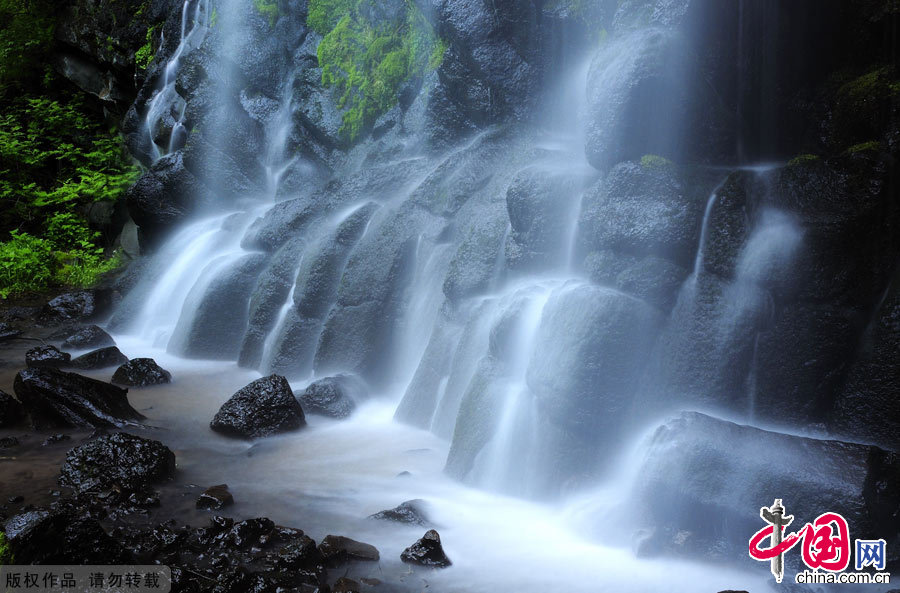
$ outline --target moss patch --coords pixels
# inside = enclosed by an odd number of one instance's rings
[[[788,162],[788,166],[795,166],[807,164],[817,162],[821,158],[817,155],[813,154],[802,154],[795,157]]]
[[[4,533],[0,531],[0,566],[14,564],[14,560],[13,555],[8,544]]]
[[[268,19],[271,26],[274,27],[279,16],[279,8],[276,0],[254,0],[254,6],[257,11]]]
[[[877,141],[870,141],[868,142],[860,143],[852,146],[848,148],[846,152],[850,154],[853,154],[865,152],[879,152],[882,150],[882,146],[881,142]]]
[[[640,163],[643,168],[650,169],[659,169],[668,167],[673,165],[672,161],[658,155],[648,154],[641,157]]]
[[[322,69],[322,83],[326,88],[333,87],[340,94],[338,104],[344,110],[341,134],[351,143],[380,116],[396,104],[401,86],[406,82],[440,66],[447,46],[435,33],[420,9],[409,0],[391,17],[377,17],[378,11],[371,0],[310,0],[307,24],[311,28],[324,36],[317,51],[319,65]]]

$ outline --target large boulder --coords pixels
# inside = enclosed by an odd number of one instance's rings
[[[297,398],[306,413],[315,414],[337,418],[346,418],[352,413],[356,406],[356,402],[365,395],[365,385],[357,378],[350,375],[338,375],[316,381],[307,387]]]
[[[395,508],[384,510],[369,516],[370,519],[406,524],[410,525],[427,526],[430,524],[425,508],[425,501],[417,499],[403,502]]]
[[[17,563],[26,564],[102,564],[108,562],[126,563],[132,558],[122,546],[106,533],[97,520],[67,509],[28,511],[10,518],[3,527],[10,552]]]
[[[229,436],[248,438],[263,437],[300,428],[306,424],[303,410],[293,395],[289,384],[285,378],[277,375],[272,375],[252,382],[234,394],[219,410],[210,424],[211,429]]]
[[[56,368],[65,366],[71,361],[71,354],[60,351],[56,346],[49,345],[33,347],[27,351],[25,357],[26,366],[30,368]]]
[[[14,426],[23,420],[24,416],[24,410],[20,402],[11,395],[0,390],[0,428],[6,428]]]
[[[97,325],[89,325],[82,328],[75,333],[71,335],[63,342],[62,347],[67,349],[78,350],[83,350],[110,346],[114,346],[115,342],[109,334]]]
[[[101,369],[121,365],[129,360],[116,346],[109,346],[98,349],[72,359],[69,365],[75,368],[86,370]]]
[[[152,358],[136,358],[128,361],[121,365],[113,374],[111,382],[115,384],[139,387],[162,384],[171,382],[171,373],[162,368]]]
[[[673,262],[688,269],[692,268],[703,213],[704,205],[686,190],[673,165],[645,159],[641,162],[628,162],[617,165],[606,177],[587,190],[584,196],[579,227],[579,240],[585,252],[608,249],[621,253],[638,256],[653,255]]]
[[[128,404],[127,391],[109,384],[76,374],[52,369],[30,369],[18,372],[14,384],[15,393],[28,413],[35,428],[56,427],[103,427],[133,425],[144,417]]]
[[[380,557],[378,550],[372,545],[354,540],[345,536],[327,535],[323,539],[318,547],[319,552],[323,560],[328,564],[333,566],[356,560],[369,561],[378,561]]]
[[[761,507],[771,505],[774,498],[783,499],[787,512],[795,517],[791,530],[798,529],[826,511],[841,513],[849,522],[851,538],[888,538],[888,551],[896,542],[900,524],[896,511],[900,502],[900,459],[897,455],[872,446],[837,441],[806,438],[743,426],[694,412],[685,412],[657,428],[641,463],[625,517],[644,554],[662,553],[721,560],[746,559],[747,539],[764,525],[757,513]]]
[[[50,300],[38,313],[37,322],[43,325],[50,326],[83,319],[88,319],[102,312],[109,303],[108,295],[100,291],[77,291],[60,295]]]
[[[123,492],[141,491],[154,484],[173,477],[176,465],[174,453],[160,442],[124,433],[116,433],[101,436],[95,440],[70,450],[62,467],[59,483],[64,486],[70,487],[80,492],[94,492],[115,488]]]

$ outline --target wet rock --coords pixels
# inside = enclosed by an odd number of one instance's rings
[[[131,492],[143,490],[154,483],[166,480],[174,476],[175,468],[175,455],[160,442],[124,433],[116,433],[102,436],[90,442],[70,450],[62,467],[59,481],[60,485],[73,488],[80,492],[106,490],[114,487],[123,492]]]
[[[867,538],[899,533],[896,509],[900,501],[900,459],[896,454],[871,446],[832,440],[806,438],[743,426],[694,412],[685,412],[657,428],[638,474],[639,478],[628,504],[631,517],[642,517],[628,527],[648,535],[640,552],[647,555],[666,554],[724,560],[741,551],[746,552],[747,535],[761,528],[758,515],[745,510],[771,505],[775,494],[783,500],[798,529],[827,509],[841,514],[848,520],[853,537]],[[716,508],[715,514],[699,518],[696,508]]]
[[[6,322],[0,322],[0,341],[2,341],[14,338],[24,333],[10,324]]]
[[[226,484],[221,484],[209,488],[201,494],[196,503],[197,509],[214,510],[218,510],[233,504],[234,500],[232,494],[229,492]]]
[[[105,331],[97,325],[90,325],[83,328],[70,336],[63,342],[62,347],[68,349],[73,349],[77,350],[98,348],[110,346],[116,346],[113,338]]]
[[[12,396],[0,390],[0,428],[8,428],[16,425],[24,419],[24,410],[20,402]]]
[[[234,394],[219,410],[210,425],[211,429],[229,436],[248,438],[267,436],[300,428],[306,424],[303,410],[293,395],[286,378],[276,375],[272,375],[252,382]]]
[[[137,358],[126,362],[116,370],[112,377],[112,383],[122,385],[139,387],[169,383],[171,380],[171,373],[163,369],[151,358]]]
[[[98,313],[108,304],[108,296],[99,292],[87,291],[79,291],[59,295],[48,302],[39,312],[37,318],[38,323],[47,326],[55,325],[70,321],[89,318]]]
[[[30,564],[102,564],[108,562],[118,563],[128,561],[130,556],[121,545],[108,535],[96,520],[68,510],[36,510],[16,515],[7,521],[4,530],[11,550],[17,563]]]
[[[356,401],[366,388],[358,378],[348,375],[338,375],[317,381],[307,387],[297,398],[306,413],[315,414],[336,418],[346,418],[352,413],[356,406]]]
[[[344,577],[340,577],[334,584],[332,587],[332,593],[360,593],[361,589],[361,584],[354,580]]]
[[[30,368],[56,368],[67,365],[71,359],[71,355],[61,351],[57,348],[51,345],[44,345],[35,347],[27,351],[25,358],[26,365]]]
[[[277,566],[282,569],[291,570],[301,569],[305,567],[316,566],[322,562],[321,555],[317,549],[315,541],[301,533],[297,538],[286,545],[279,550],[277,556]]]
[[[323,539],[318,548],[323,560],[330,565],[338,565],[353,560],[377,561],[380,557],[378,550],[372,545],[354,540],[343,536],[328,535]]]
[[[688,269],[692,268],[696,247],[696,241],[702,221],[704,204],[687,193],[672,164],[649,165],[628,161],[615,166],[606,178],[596,183],[585,192],[579,224],[579,242],[584,252],[608,249],[625,254],[637,256],[651,255],[668,260]]]
[[[92,370],[106,368],[120,365],[128,361],[128,358],[115,346],[101,348],[72,359],[69,366],[80,369],[87,370]]]
[[[89,426],[97,427],[122,426],[135,423],[144,417],[128,404],[127,390],[83,376],[54,369],[28,369],[17,374],[14,384],[15,393],[28,413],[35,428]]]
[[[438,532],[434,530],[429,530],[424,536],[411,546],[405,549],[401,554],[401,560],[406,563],[439,568],[449,567],[452,563],[444,552]]]
[[[47,438],[42,444],[42,446],[47,446],[71,440],[71,436],[64,434],[56,434]]]
[[[5,437],[0,439],[0,449],[5,449],[14,447],[19,445],[19,440],[15,437]]]
[[[11,504],[19,504],[23,502],[24,502],[24,497],[20,495],[19,495],[8,498],[8,503]]]
[[[405,501],[398,506],[392,509],[381,511],[369,516],[370,519],[389,521],[413,525],[428,526],[430,522],[427,517],[424,507],[425,503],[423,500],[415,499],[416,500]]]

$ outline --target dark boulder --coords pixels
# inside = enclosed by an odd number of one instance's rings
[[[347,562],[353,560],[378,561],[380,557],[378,550],[372,545],[354,540],[343,536],[328,535],[323,539],[318,548],[323,560],[330,565],[335,565]]]
[[[219,410],[210,425],[211,429],[226,435],[245,438],[262,437],[297,429],[306,424],[303,410],[293,395],[289,384],[285,378],[277,375],[272,375],[252,382],[234,394]]]
[[[49,301],[40,311],[37,316],[38,324],[49,326],[76,320],[89,318],[101,312],[109,303],[109,296],[100,291],[77,291],[79,292],[66,293],[58,296]]]
[[[174,453],[160,442],[124,433],[116,433],[102,436],[90,442],[70,450],[62,467],[59,481],[60,485],[70,487],[80,492],[95,491],[117,488],[123,492],[132,492],[144,490],[152,484],[166,480],[173,477],[176,465]]]
[[[233,504],[234,500],[232,494],[229,492],[226,484],[221,484],[209,488],[201,494],[196,503],[197,509],[214,510],[218,510]]]
[[[360,593],[362,588],[359,582],[346,577],[340,577],[334,584],[332,587],[332,593]]]
[[[427,527],[430,523],[427,517],[424,507],[425,504],[423,500],[415,499],[416,500],[405,501],[398,506],[392,509],[384,510],[369,516],[372,519],[402,523]]]
[[[888,550],[900,531],[900,519],[895,512],[900,504],[900,457],[873,446],[830,440],[806,438],[739,425],[694,412],[686,412],[657,427],[638,472],[634,491],[628,499],[628,518],[641,517],[627,526],[642,540],[640,553],[673,555],[728,560],[747,550],[747,537],[764,526],[758,515],[759,507],[771,505],[774,497],[782,498],[788,513],[796,516],[791,529],[799,529],[825,511],[839,512],[847,519],[854,538],[888,538]],[[715,509],[714,513],[697,513],[697,509]]]
[[[110,346],[114,346],[115,342],[109,334],[97,325],[90,325],[81,329],[67,338],[62,345],[63,348],[76,350],[98,348]]]
[[[6,322],[0,322],[0,341],[4,341],[20,336],[23,332],[12,325]]]
[[[128,404],[127,390],[83,376],[54,369],[28,369],[17,374],[14,384],[15,393],[30,417],[34,428],[86,426],[104,427],[134,424],[144,417]]]
[[[49,511],[42,510],[30,511],[13,517],[7,521],[4,529],[9,547],[17,564],[100,564],[129,562],[130,556],[120,544],[107,534],[96,520],[85,516],[80,516],[74,511],[66,509]]]
[[[55,368],[63,366],[69,363],[71,359],[71,355],[61,351],[57,348],[51,345],[39,346],[29,349],[26,353],[25,359],[26,365],[30,368]]]
[[[72,360],[69,366],[80,369],[89,370],[106,368],[121,365],[129,360],[116,346],[109,346],[92,351],[76,358]]]
[[[151,358],[135,358],[122,364],[115,372],[112,377],[112,383],[122,385],[140,387],[152,385],[163,384],[171,382],[171,373],[163,369]]]
[[[316,381],[307,387],[297,398],[306,413],[315,414],[336,418],[346,418],[352,413],[356,406],[356,400],[364,393],[365,387],[358,378],[348,375],[339,375]]]
[[[24,411],[20,402],[12,396],[0,390],[0,428],[4,428],[14,426],[24,419]]]
[[[401,560],[406,563],[438,568],[449,567],[452,563],[444,552],[438,532],[434,530],[429,530],[424,536],[411,546],[405,549],[401,554]]]
[[[12,448],[20,444],[18,439],[14,437],[5,437],[0,439],[0,449]]]

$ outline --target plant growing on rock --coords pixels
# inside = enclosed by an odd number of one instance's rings
[[[422,12],[413,2],[406,0],[402,9],[385,15],[372,0],[311,0],[307,22],[310,28],[324,36],[317,51],[319,65],[322,69],[322,84],[326,87],[333,87],[339,94],[338,106],[344,109],[341,132],[351,143],[381,115],[397,104],[402,86],[409,81],[420,77],[439,66],[447,46],[435,33]]]
[[[14,564],[14,560],[13,555],[7,542],[4,532],[0,532],[0,566]]]

